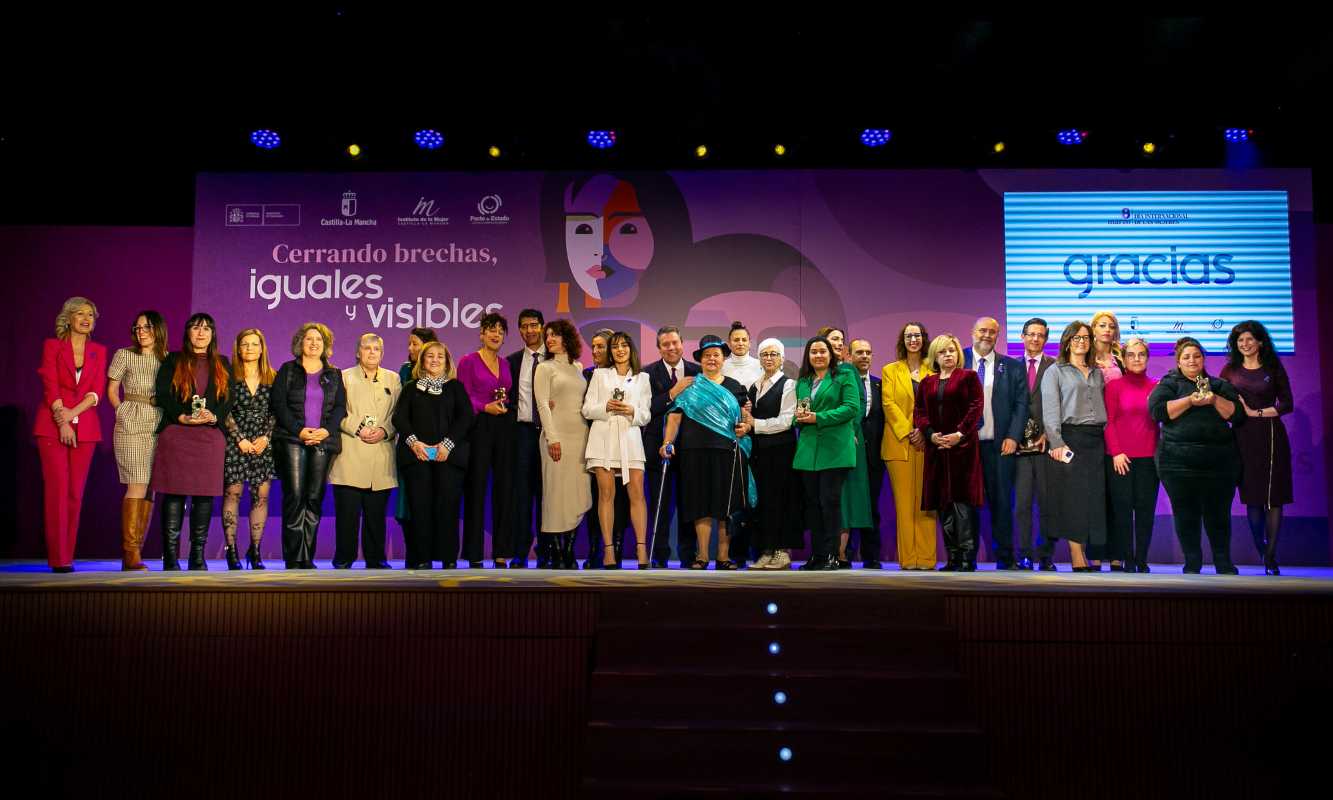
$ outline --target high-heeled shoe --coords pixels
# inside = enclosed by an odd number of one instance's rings
[[[641,570],[645,570],[650,568],[647,552],[647,546],[645,542],[636,542],[636,552],[637,568]]]
[[[236,571],[244,569],[239,558],[236,545],[233,543],[225,546],[224,554],[227,566],[229,571]]]
[[[1279,566],[1275,561],[1271,561],[1265,560],[1265,575],[1280,576],[1281,574]]]
[[[604,562],[600,565],[600,569],[609,570],[621,569],[621,564],[618,559],[611,562],[611,563]],[[616,555],[616,549],[614,544],[604,544],[604,558],[606,550],[612,552],[613,559]]]
[[[265,570],[266,566],[263,561],[260,553],[259,544],[253,541],[246,553],[246,559],[248,566],[251,570]]]

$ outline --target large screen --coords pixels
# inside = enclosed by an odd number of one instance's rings
[[[1143,335],[1154,352],[1169,351],[1177,337],[1197,337],[1209,353],[1223,353],[1231,327],[1244,319],[1258,319],[1266,325],[1279,352],[1293,353],[1294,337],[1287,191],[1137,191],[1133,192],[1005,192],[1004,197],[1006,287],[1008,342],[1021,342],[1022,324],[1031,316],[1048,320],[1054,337],[1070,320],[1089,320],[1100,308],[1115,311],[1121,323],[1123,336]]]

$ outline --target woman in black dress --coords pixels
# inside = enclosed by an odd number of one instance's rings
[[[246,482],[250,487],[249,531],[250,545],[245,557],[251,569],[265,569],[261,553],[261,543],[266,522],[271,481],[275,474],[271,441],[276,420],[270,406],[270,389],[276,374],[270,365],[265,337],[259,329],[248,328],[237,335],[233,352],[231,389],[235,402],[225,422],[227,442],[224,464],[224,493],[222,519],[226,545],[225,556],[229,570],[238,570],[242,567],[237,551],[237,534],[240,500]]]
[[[1239,499],[1246,505],[1249,525],[1256,549],[1263,558],[1266,575],[1280,575],[1276,555],[1284,505],[1293,502],[1291,444],[1281,417],[1294,409],[1289,379],[1264,325],[1250,319],[1235,326],[1228,337],[1228,362],[1219,377],[1235,386],[1247,421],[1234,429],[1243,465]]]

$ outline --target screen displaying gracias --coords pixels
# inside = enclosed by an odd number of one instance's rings
[[[1293,342],[1288,194],[1284,191],[1155,191],[1151,192],[1049,192],[1004,194],[1007,336],[1011,351],[1021,351],[1021,327],[1026,318],[1043,317],[1050,323],[1053,346],[1065,324],[1075,319],[1089,320],[1098,310],[1114,311],[1121,323],[1123,339],[1135,334],[1147,339],[1155,353],[1166,352],[1178,336],[1196,336],[1210,353],[1223,354],[1230,327],[1245,319],[1258,319],[1267,326],[1279,351],[1291,353]]]

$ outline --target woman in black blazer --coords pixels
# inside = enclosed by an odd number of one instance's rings
[[[393,419],[399,437],[397,456],[400,474],[408,487],[409,511],[414,524],[404,531],[410,538],[405,547],[411,555],[406,565],[408,569],[430,569],[437,559],[445,570],[456,566],[459,545],[458,514],[469,454],[468,440],[473,426],[474,414],[466,389],[455,378],[455,364],[446,346],[437,341],[425,344],[419,356],[410,381],[404,384]]]
[[[334,457],[341,449],[340,426],[346,414],[346,395],[341,373],[329,363],[334,335],[324,324],[311,322],[302,326],[292,340],[293,359],[279,369],[271,387],[270,402],[277,424],[274,429],[275,465],[282,483],[283,557],[288,569],[315,569],[316,540],[328,475]]]

